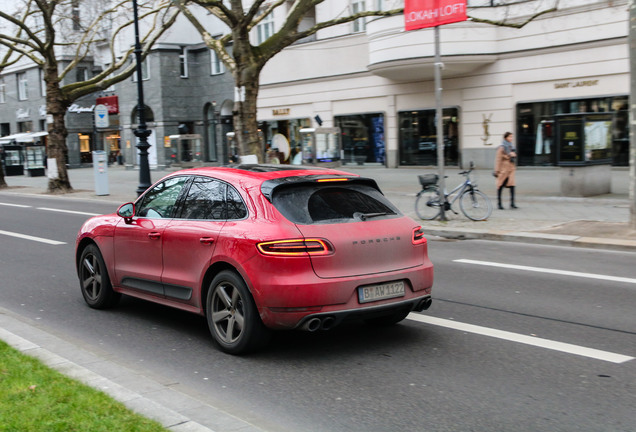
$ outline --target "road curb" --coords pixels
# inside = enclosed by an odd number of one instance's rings
[[[430,228],[422,228],[426,236],[435,236],[449,239],[462,240],[472,240],[479,239],[483,240],[502,241],[561,246],[610,250],[636,252],[636,241],[632,240],[602,238],[578,236],[574,235],[552,234],[532,232],[497,230],[492,230],[444,228]]]
[[[71,378],[107,394],[133,411],[162,424],[166,429],[176,432],[213,432],[217,430],[240,430],[246,432],[263,432],[260,428],[245,422],[223,411],[119,364],[109,360],[105,356],[96,354],[47,332],[35,324],[29,324],[29,320],[0,307],[0,339],[23,354],[36,358],[49,367]],[[197,421],[192,417],[197,417],[202,420]],[[111,371],[110,374],[98,371]],[[208,422],[210,427],[203,424]]]

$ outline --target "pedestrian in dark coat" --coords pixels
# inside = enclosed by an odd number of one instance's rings
[[[511,196],[511,203],[510,208],[514,209],[518,208],[515,204],[515,181],[516,161],[517,155],[516,150],[512,143],[514,135],[510,132],[506,132],[503,136],[502,144],[498,147],[495,158],[494,175],[496,178],[496,183],[498,202],[498,208],[503,210],[501,198],[503,187],[509,188]]]

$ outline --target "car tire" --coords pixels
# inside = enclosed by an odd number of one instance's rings
[[[411,310],[401,310],[391,314],[367,319],[365,321],[367,324],[375,326],[389,326],[394,325],[405,319],[409,314]]]
[[[270,331],[263,324],[251,294],[242,278],[235,272],[226,270],[221,272],[214,278],[209,287],[206,304],[206,317],[210,331],[215,341],[222,351],[231,354],[244,354],[262,347],[269,341]]]
[[[80,282],[81,291],[85,301],[91,308],[98,309],[104,309],[112,307],[116,305],[120,299],[121,295],[113,290],[112,286],[104,260],[98,247],[94,244],[89,244],[82,252],[79,262],[78,274]]]

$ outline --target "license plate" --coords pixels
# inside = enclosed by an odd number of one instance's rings
[[[398,282],[393,282],[375,285],[371,285],[358,288],[359,303],[366,303],[390,298],[403,297],[405,294],[405,285],[403,281],[396,281]]]

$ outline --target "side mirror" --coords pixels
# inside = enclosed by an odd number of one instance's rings
[[[135,208],[134,203],[130,202],[120,206],[117,211],[117,215],[123,218],[124,218],[126,223],[130,223],[135,213]]]

